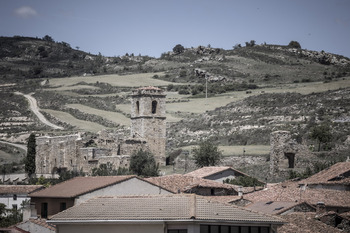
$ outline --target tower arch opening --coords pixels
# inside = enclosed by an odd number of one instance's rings
[[[152,103],[152,114],[156,114],[157,110],[157,103],[158,105],[157,101],[153,100]]]
[[[140,108],[139,104],[140,105],[138,100],[137,102],[136,100],[136,114],[139,114],[139,106]]]

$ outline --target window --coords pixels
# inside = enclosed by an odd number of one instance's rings
[[[137,101],[136,104],[136,114],[139,114],[139,101]]]
[[[18,207],[17,204],[13,204],[12,207],[13,209],[17,210]]]
[[[66,210],[66,203],[65,202],[61,202],[60,205],[60,211]]]
[[[155,114],[157,110],[157,101],[152,101],[152,114]]]
[[[218,225],[200,225],[200,233],[268,233],[269,231],[269,227],[251,226],[238,226]],[[168,233],[170,233],[169,230]],[[178,232],[173,232],[176,233]]]
[[[169,232],[167,233],[187,233],[187,229],[176,230],[174,229],[175,230],[172,229],[167,231]]]
[[[17,195],[15,193],[13,196],[13,200],[17,200]]]

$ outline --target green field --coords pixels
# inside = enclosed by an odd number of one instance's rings
[[[265,155],[270,153],[270,146],[268,145],[247,145],[243,146],[239,145],[241,146],[219,146],[219,150],[222,151],[223,156],[243,156],[243,150],[245,150],[245,155]],[[187,146],[180,148],[191,152],[196,146],[197,145],[193,145],[191,146]]]
[[[72,86],[61,86],[53,88],[48,88],[43,90],[50,91],[65,91],[81,89],[99,89],[99,87],[92,86],[88,85],[76,85]]]
[[[66,106],[70,108],[78,109],[78,110],[89,114],[93,114],[99,116],[100,116],[108,120],[121,125],[128,126],[130,125],[130,119],[126,117],[126,116],[122,114],[117,112],[113,112],[101,110],[94,108],[89,107],[85,105],[77,104],[67,104]]]
[[[41,111],[43,111],[59,119],[60,121],[65,122],[81,130],[95,132],[101,131],[107,127],[104,126],[93,122],[81,120],[77,119],[70,114],[65,112],[48,109],[41,109]]]
[[[81,76],[62,78],[54,78],[49,80],[50,84],[49,83],[50,87],[58,87],[62,88],[63,87],[72,86],[82,82],[93,84],[97,82],[104,83],[108,83],[113,86],[126,87],[154,86],[166,86],[172,82],[169,82],[152,78],[155,75],[163,75],[162,71],[157,73],[146,73],[127,75],[123,75],[123,76],[115,74],[111,75],[86,76]]]

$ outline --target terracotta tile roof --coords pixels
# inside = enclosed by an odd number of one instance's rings
[[[328,225],[316,219],[315,218],[315,213],[313,212],[306,213],[304,212],[297,212],[286,215],[280,216],[282,218],[286,221],[289,222],[278,229],[278,233],[309,233],[322,232],[327,233],[333,232],[331,233],[344,232],[334,227]]]
[[[125,181],[132,178],[137,177],[133,175],[128,176],[107,176],[85,177],[76,177],[72,179],[66,181],[42,190],[30,194],[30,197],[40,197],[61,198],[73,198],[86,193],[106,187],[112,185]]]
[[[299,183],[306,184],[324,184],[337,183],[341,183],[350,184],[350,162],[339,162],[328,168],[327,168],[312,176],[299,182]]]
[[[28,221],[32,222],[33,223],[41,226],[50,230],[55,231],[56,231],[56,226],[54,224],[48,223],[46,219],[42,219],[38,218],[39,219],[29,219]]]
[[[106,220],[110,222],[114,220],[116,221],[125,220],[143,220],[147,221],[152,220],[168,221],[173,220],[188,220],[192,219],[199,220],[218,220],[240,222],[262,222],[276,224],[281,224],[284,222],[279,218],[254,212],[238,207],[217,202],[212,202],[200,196],[191,194],[189,195],[168,195],[146,196],[105,197],[95,198],[81,204],[68,209],[55,215],[51,218],[52,222],[57,224],[61,222],[78,221],[83,221]]]
[[[11,226],[7,228],[0,228],[0,232],[9,233],[31,233],[28,231],[26,231],[19,228],[15,226]]]
[[[35,191],[43,188],[43,186],[41,185],[0,185],[0,194],[28,194]]]
[[[292,208],[302,204],[308,205],[311,208],[315,210],[315,208],[306,202],[298,203],[300,202],[282,201],[276,201],[278,202],[270,201],[267,202],[263,201],[265,202],[257,202],[250,204],[244,207],[259,212],[275,215],[278,215]]]
[[[227,167],[223,166],[219,167],[215,166],[211,166],[209,167],[203,167],[199,169],[193,171],[186,174],[185,175],[197,177],[202,178],[204,178],[214,174],[228,170],[232,170],[235,172],[239,173],[243,175],[247,175],[244,173],[234,169],[231,167]]]
[[[254,202],[282,201],[291,202],[298,202],[300,203],[305,201],[315,206],[318,202],[324,202],[326,206],[333,206],[350,207],[350,191],[344,191],[328,189],[311,189],[306,187],[306,189],[299,188],[298,182],[292,181],[287,181],[282,183],[271,186],[267,189],[251,193],[244,195],[244,199],[245,198]]]
[[[42,218],[34,219],[30,218],[32,219],[28,219],[28,220],[17,224],[15,227],[24,231],[22,228],[26,228],[21,225],[28,223],[26,222],[30,222],[32,224],[38,225],[49,230],[53,232],[56,232],[56,226],[54,224],[48,223],[46,219],[40,219]]]
[[[220,183],[218,182],[191,176],[178,174],[173,174],[175,175],[166,175],[168,176],[153,177],[144,179],[152,183],[170,191],[174,193],[178,193],[178,191],[182,192],[186,192],[191,190],[192,188],[197,187],[219,188],[231,190],[234,190],[235,186],[227,184]]]

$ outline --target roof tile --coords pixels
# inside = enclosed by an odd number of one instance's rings
[[[193,194],[189,195],[168,195],[146,196],[105,197],[96,198],[66,210],[57,214],[52,217],[52,222],[57,223],[61,221],[69,221],[86,220],[90,221],[99,220],[187,220],[191,219],[204,220],[223,220],[243,222],[262,222],[280,224],[284,222],[279,218],[264,214],[259,213],[231,205],[226,205],[222,203],[211,201],[196,195]]]
[[[72,179],[66,181],[42,190],[30,194],[30,197],[40,197],[63,198],[73,198],[83,194],[115,184],[132,178],[137,176],[131,175],[127,176],[107,176],[85,177],[76,177]]]

